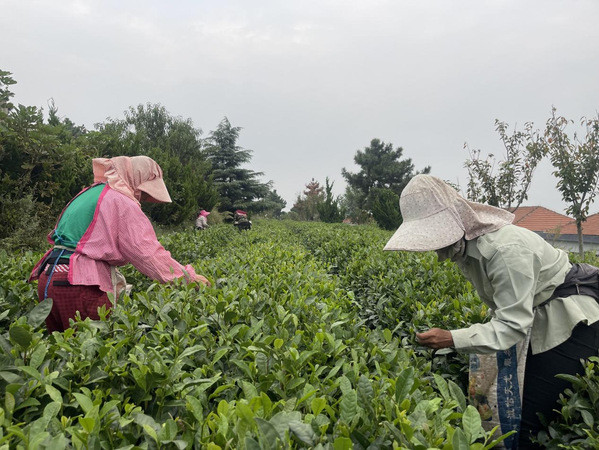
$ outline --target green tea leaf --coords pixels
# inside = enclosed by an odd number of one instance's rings
[[[5,394],[5,405],[6,411],[10,414],[12,414],[14,410],[15,406],[15,399],[13,395],[10,392],[6,391]]]
[[[153,418],[145,414],[139,413],[137,413],[133,415],[135,423],[141,426],[147,425],[154,429],[156,431],[160,429],[161,427],[156,422]]]
[[[323,397],[318,397],[311,400],[311,409],[314,416],[318,416],[322,411],[325,407],[327,403],[326,399]]]
[[[178,431],[178,427],[173,419],[167,419],[162,428],[159,435],[160,441],[173,441],[177,435]]]
[[[469,450],[470,447],[468,439],[462,430],[462,429],[459,428],[455,430],[452,441],[453,449],[454,450]]]
[[[462,412],[465,412],[467,404],[467,401],[464,393],[458,385],[454,381],[449,380],[448,385],[451,395],[458,403]]]
[[[46,448],[49,449],[58,450],[62,450],[66,449],[70,442],[69,441],[63,433],[56,435],[51,438],[47,442]]]
[[[35,349],[31,355],[29,364],[32,368],[37,369],[42,364],[47,353],[47,349],[44,342],[40,342]]]
[[[23,381],[21,377],[18,375],[11,372],[1,371],[0,372],[0,378],[4,379],[7,383],[19,383]]]
[[[221,348],[220,350],[216,352],[216,355],[214,355],[214,359],[212,360],[212,364],[214,364],[218,361],[229,352],[229,349],[227,348]]]
[[[254,423],[254,414],[252,410],[247,404],[240,402],[236,405],[235,409],[237,416],[248,423],[253,425]]]
[[[47,298],[36,305],[30,312],[27,317],[28,324],[35,328],[41,325],[49,315],[52,308],[53,302],[52,298]]]
[[[191,411],[196,420],[200,423],[203,423],[204,419],[203,412],[203,408],[201,402],[196,398],[192,396],[186,396],[186,407],[188,411]]]
[[[353,444],[350,438],[344,437],[338,437],[334,440],[333,445],[333,449],[336,450],[352,450],[353,448]]]
[[[4,336],[0,335],[0,347],[5,353],[10,354],[12,347],[11,343],[7,340]]]
[[[19,405],[15,407],[15,411],[20,410],[18,409],[28,408],[32,406],[38,406],[42,404],[36,399],[30,397],[24,401],[20,403],[19,404]],[[2,423],[1,419],[0,421],[0,425]]]
[[[113,400],[109,401],[104,404],[99,412],[99,416],[100,418],[104,418],[107,414],[114,410],[121,402],[122,401],[116,400]]]
[[[584,410],[580,410],[581,415],[583,419],[583,420],[588,427],[592,429],[594,425],[595,421],[592,414],[588,411],[583,409]]]
[[[93,409],[93,402],[90,398],[83,394],[79,393],[73,393],[73,395],[86,414]]]
[[[262,450],[262,448],[258,442],[253,439],[249,437],[247,437],[246,436],[245,441],[246,450]]]
[[[388,329],[384,329],[383,331],[383,335],[386,342],[389,343],[392,341],[392,332]]]
[[[91,433],[93,431],[95,424],[95,420],[91,418],[81,417],[79,417],[78,420],[79,423],[87,433]]]
[[[358,412],[357,394],[353,389],[342,394],[340,405],[340,413],[341,418],[345,423],[350,424]]]
[[[147,424],[145,424],[141,427],[144,429],[145,433],[152,437],[155,442],[158,443],[159,443],[159,441],[157,433],[155,429],[151,426]]]
[[[451,399],[451,398],[446,380],[441,376],[435,373],[433,376],[438,389],[441,394],[443,398],[443,399],[447,401]]]
[[[18,325],[10,328],[9,335],[12,340],[26,350],[28,348],[32,340],[32,336],[31,332],[24,328],[23,326]]]
[[[48,394],[53,401],[59,403],[57,404],[61,405],[63,401],[63,399],[62,395],[60,391],[54,387],[48,384],[46,386],[45,384],[45,389]]]
[[[374,398],[374,391],[370,380],[363,375],[362,374],[358,380],[358,384],[357,387],[361,402],[370,405]]]
[[[256,366],[261,373],[264,374],[268,373],[268,358],[264,353],[260,352],[257,352],[255,356],[255,360]]]
[[[255,386],[252,384],[246,381],[242,380],[240,383],[243,392],[246,399],[249,401],[258,396],[258,392]]]
[[[472,444],[479,436],[481,429],[481,419],[479,414],[476,408],[471,405],[468,405],[462,417],[463,430],[469,443]]]
[[[261,404],[263,409],[264,415],[266,417],[270,416],[271,411],[273,406],[272,402],[267,394],[263,392],[260,393]]]
[[[345,376],[342,376],[337,380],[340,388],[343,394],[344,393],[349,392],[353,390],[352,387],[350,380]]]
[[[275,427],[271,423],[261,418],[257,417],[254,419],[260,431],[259,437],[262,448],[269,449],[273,448],[278,448],[278,441],[280,437]]]
[[[414,384],[414,367],[410,367],[403,370],[402,371],[396,380],[395,391],[395,395],[397,403],[401,403],[404,399],[408,397]]]
[[[304,423],[300,421],[293,421],[289,422],[289,431],[294,434],[300,441],[309,446],[313,446],[316,435],[309,424]]]
[[[184,350],[179,356],[181,358],[187,357],[192,355],[200,351],[205,350],[205,347],[201,345],[194,345],[196,346],[189,347]]]
[[[42,377],[39,371],[29,366],[19,366],[18,369],[36,380],[40,381],[41,382],[42,381]]]
[[[49,421],[58,415],[62,406],[62,402],[50,402],[44,409],[43,415],[42,417]]]

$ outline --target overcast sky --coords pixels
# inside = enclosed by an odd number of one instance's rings
[[[0,69],[11,71],[18,84],[13,87],[16,103],[46,107],[48,99],[53,97],[61,115],[90,128],[109,117],[120,118],[129,106],[150,102],[163,104],[172,115],[190,119],[207,135],[226,115],[234,126],[243,127],[238,145],[253,150],[252,169],[263,172],[290,206],[312,176],[323,183],[326,176],[334,181],[337,195],[346,187],[340,169],[357,170],[352,157],[375,137],[401,147],[418,169],[431,164],[433,174],[464,186],[468,180],[463,164],[468,155],[463,143],[497,155],[503,150],[493,126],[496,118],[521,127],[527,120],[542,128],[554,104],[560,114],[573,119],[596,115],[599,108],[599,10],[598,0],[435,0],[291,0],[251,1],[247,0],[107,1],[50,1],[0,0]],[[563,212],[564,207],[548,162],[536,172],[528,205],[542,205]],[[599,201],[590,210],[599,211]]]

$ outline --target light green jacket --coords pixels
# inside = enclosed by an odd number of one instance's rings
[[[514,225],[508,225],[496,231],[467,242],[465,254],[456,261],[463,274],[472,284],[485,304],[492,310],[491,320],[484,324],[475,324],[467,328],[451,331],[456,350],[468,353],[490,353],[507,349],[525,337],[531,327],[531,346],[533,354],[544,352],[564,342],[569,338],[574,327],[581,322],[591,324],[599,320],[599,303],[589,296],[578,295],[554,299],[542,307],[537,307],[550,297],[556,287],[562,283],[571,267],[567,253],[552,246],[534,232]]]

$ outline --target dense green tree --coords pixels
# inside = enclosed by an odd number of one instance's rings
[[[341,222],[344,217],[343,211],[340,207],[338,199],[335,199],[332,192],[332,188],[334,183],[330,183],[328,178],[326,176],[323,201],[317,204],[317,209],[321,222],[334,223]]]
[[[0,239],[4,245],[19,246],[27,246],[44,232],[48,231],[54,223],[56,216],[70,198],[91,181],[91,167],[90,160],[94,153],[93,149],[86,144],[84,127],[82,133],[75,133],[75,129],[82,131],[69,120],[58,118],[56,107],[52,111],[51,121],[45,123],[41,109],[21,105],[13,106],[9,100],[13,95],[7,88],[14,82],[6,72],[0,71],[2,80],[0,89],[3,100],[2,112],[0,116],[0,207]]]
[[[206,147],[205,151],[208,159],[212,165],[211,174],[220,196],[220,211],[227,210],[231,211],[238,208],[250,210],[253,202],[265,198],[269,192],[269,183],[261,183],[258,179],[264,173],[241,167],[250,161],[252,152],[237,145],[241,127],[233,127],[226,116],[219,124],[216,130],[212,131],[206,141]]]
[[[344,210],[346,217],[350,218],[353,223],[363,224],[372,221],[372,216],[371,211],[363,209],[362,207],[365,203],[366,196],[360,191],[348,185],[345,190],[344,195],[339,198],[340,207]]]
[[[287,203],[277,192],[276,190],[269,190],[265,197],[250,204],[248,211],[254,213],[262,214],[262,216],[279,218],[282,214],[282,211],[285,207]]]
[[[196,218],[200,208],[211,210],[218,203],[218,195],[214,186],[206,178],[205,171],[199,171],[192,163],[183,165],[177,157],[162,149],[153,148],[146,154],[159,163],[163,171],[163,176],[173,203],[165,204],[143,203],[142,207],[155,222],[163,224],[180,224]]]
[[[399,197],[396,193],[389,189],[384,189],[376,188],[373,193],[374,198],[372,211],[373,217],[380,227],[387,230],[395,230],[401,225],[402,219],[399,206]]]
[[[44,122],[42,111],[37,108],[20,105],[10,111],[4,122],[5,128],[0,137],[2,151],[0,153],[2,185],[0,191],[4,194],[13,193],[18,197],[28,194],[32,194],[34,199],[51,207],[51,212],[56,212],[74,195],[91,180],[91,170],[86,174],[84,168],[88,165],[94,149],[87,148],[85,140],[70,134],[72,121],[65,125],[62,121],[53,126]]]
[[[163,105],[147,103],[149,104],[129,108],[125,113],[125,122],[130,129],[145,142],[144,147],[152,147],[159,148],[178,158],[181,164],[196,164],[206,158],[202,153],[202,142],[201,138],[202,130],[194,127],[192,120],[172,116]]]
[[[561,116],[556,116],[556,109],[552,108],[552,116],[547,121],[544,137],[544,150],[548,153],[554,169],[553,173],[558,180],[557,186],[562,195],[563,200],[570,204],[565,212],[575,218],[578,233],[579,247],[579,252],[582,257],[584,252],[582,229],[582,223],[587,219],[590,206],[594,200],[599,187],[599,116],[592,118],[582,118],[580,122],[586,134],[582,140],[575,131],[571,138],[567,133],[567,126],[573,122]]]
[[[495,173],[496,162],[493,154],[489,154],[484,160],[480,156],[481,150],[471,150],[466,143],[465,148],[469,149],[470,157],[465,164],[469,174],[468,189],[468,198],[471,200],[513,210],[517,209],[528,196],[528,192],[534,171],[544,155],[543,149],[539,144],[539,137],[537,132],[533,130],[532,123],[526,123],[522,131],[515,130],[509,135],[507,123],[496,120],[495,124],[505,151],[503,160],[499,162],[497,172]]]
[[[60,118],[58,114],[58,110],[53,99],[49,100],[48,124],[59,128],[59,132],[58,135],[60,140],[64,143],[69,142],[82,136],[87,135],[88,132],[85,126],[81,125],[77,125],[68,118],[69,117]]]
[[[374,198],[374,189],[388,189],[400,195],[403,189],[413,176],[419,173],[429,173],[431,167],[427,167],[420,172],[414,172],[414,166],[410,158],[402,159],[403,150],[400,146],[394,149],[393,144],[384,142],[378,139],[372,139],[369,146],[357,151],[353,161],[361,168],[359,172],[353,173],[343,168],[342,174],[349,185],[345,196],[356,204],[349,204],[349,210],[354,211],[352,219],[357,219],[356,215],[371,214]]]
[[[122,155],[132,156],[145,155],[152,157],[162,168],[164,178],[173,202],[169,204],[144,204],[143,208],[154,221],[164,224],[178,224],[194,218],[199,208],[212,209],[219,200],[217,190],[210,177],[210,164],[202,150],[201,130],[195,128],[191,120],[174,117],[161,105],[147,104],[129,108],[125,113],[125,119],[110,119],[105,123],[97,125],[97,132],[90,137],[101,154],[107,157]]]

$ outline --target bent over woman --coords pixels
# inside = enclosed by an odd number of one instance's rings
[[[481,299],[492,311],[490,322],[455,330],[435,328],[416,335],[420,343],[431,348],[455,347],[458,351],[467,353],[490,354],[508,349],[530,336],[525,367],[519,440],[519,448],[535,448],[529,439],[542,429],[538,413],[552,420],[559,396],[569,383],[554,377],[558,373],[575,374],[584,372],[580,360],[597,354],[599,346],[599,305],[593,296],[564,294],[563,284],[572,269],[566,253],[553,247],[534,232],[511,224],[514,216],[505,210],[463,199],[454,189],[438,178],[428,175],[418,175],[411,180],[401,194],[400,207],[404,222],[385,246],[385,250],[436,251],[440,259],[451,259],[476,289]]]
[[[140,201],[164,203],[172,201],[162,178],[162,170],[154,160],[146,156],[124,157],[93,159],[94,184],[82,191],[69,202],[59,217],[55,227],[47,237],[53,246],[36,265],[31,273],[30,280],[38,279],[38,295],[40,302],[49,297],[53,299],[53,307],[45,323],[49,331],[62,331],[69,327],[69,321],[79,312],[82,318],[99,319],[98,308],[104,306],[109,309],[112,305],[106,293],[113,292],[115,300],[127,285],[124,278],[116,268],[130,263],[141,272],[157,281],[164,282],[183,277],[189,281],[208,284],[207,278],[196,274],[191,264],[184,266],[172,258],[157,239],[151,223],[141,209]]]

